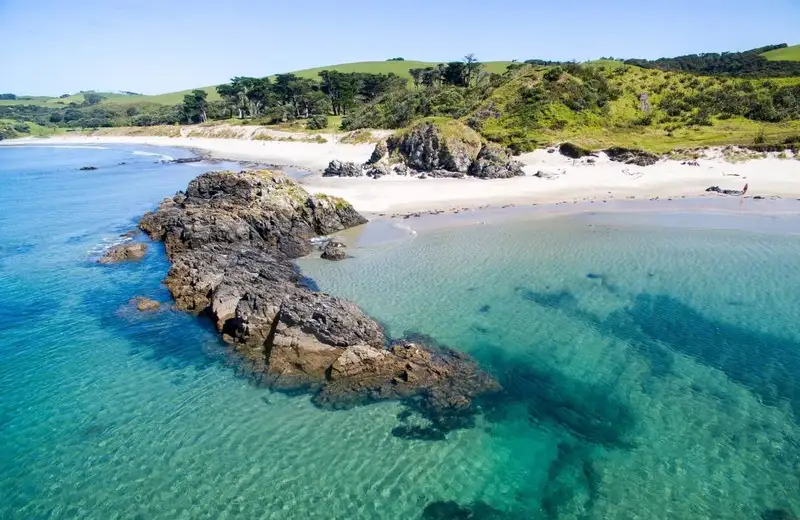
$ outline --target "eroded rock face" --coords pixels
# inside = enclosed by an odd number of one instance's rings
[[[441,121],[427,121],[423,120],[403,133],[392,137],[387,142],[389,154],[398,154],[410,168],[425,172],[432,172],[436,170],[442,170],[466,174],[470,166],[477,156],[481,148],[481,141],[479,136],[475,131],[455,120]]]
[[[336,176],[341,177],[360,177],[364,175],[364,168],[360,165],[353,162],[344,162],[333,159],[323,172],[323,176],[328,177]]]
[[[314,402],[323,407],[342,408],[374,400],[421,396],[421,407],[432,416],[470,413],[474,396],[498,389],[497,384],[463,354],[443,349],[434,349],[417,343],[401,342],[387,349],[383,328],[349,301],[310,290],[291,260],[310,251],[309,237],[331,233],[366,222],[346,201],[308,194],[281,173],[265,171],[209,172],[192,181],[186,192],[162,203],[157,211],[144,215],[139,226],[154,238],[164,240],[172,264],[166,282],[180,310],[208,315],[228,343],[249,361],[255,371],[262,374],[264,382],[276,388],[308,388],[315,392]]]
[[[106,264],[117,263],[127,261],[134,261],[139,260],[144,257],[148,246],[144,243],[126,243],[114,246],[107,250],[105,254],[98,260],[99,263]]]
[[[521,163],[512,159],[511,155],[504,147],[491,143],[483,146],[475,161],[471,165],[468,174],[472,176],[485,179],[509,178],[525,175]]]

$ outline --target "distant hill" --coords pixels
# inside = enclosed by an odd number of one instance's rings
[[[331,70],[346,73],[358,72],[365,73],[384,74],[393,73],[402,77],[410,78],[409,70],[415,68],[422,68],[436,65],[443,62],[403,61],[372,61],[340,64],[293,71],[292,73],[300,77],[319,79],[318,72],[325,70]],[[192,89],[182,91],[153,95],[133,96],[115,93],[99,93],[108,99],[103,103],[151,103],[167,105],[174,105],[182,102],[185,95],[190,93]],[[77,94],[66,98],[36,97],[31,100],[0,100],[0,105],[29,104],[52,106],[67,105],[73,101],[79,103],[83,102],[83,94]],[[484,70],[490,73],[503,73],[512,61],[483,62]],[[209,101],[221,99],[216,90],[216,86],[198,87],[207,92]]]
[[[800,61],[800,45],[796,45],[787,47],[766,52],[761,55],[771,61]]]

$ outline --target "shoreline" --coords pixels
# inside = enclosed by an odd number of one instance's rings
[[[795,156],[773,153],[748,156],[750,160],[727,161],[722,148],[706,149],[703,157],[691,162],[663,158],[654,165],[642,167],[612,161],[603,154],[591,161],[571,159],[551,150],[540,149],[517,157],[523,164],[524,176],[507,179],[447,178],[418,178],[387,176],[379,179],[324,177],[320,173],[331,159],[363,163],[372,153],[375,144],[344,144],[335,139],[321,143],[180,137],[109,136],[60,136],[48,138],[28,138],[3,142],[12,146],[43,146],[109,144],[184,148],[209,161],[239,161],[243,166],[268,165],[310,171],[298,181],[307,191],[342,197],[359,211],[372,214],[395,214],[450,210],[454,208],[478,209],[485,206],[545,204],[554,205],[592,203],[606,204],[612,201],[704,197],[709,186],[718,186],[724,189],[740,189],[748,183],[750,196],[800,198],[800,160]]]
[[[679,228],[690,230],[732,230],[800,235],[800,199],[766,198],[762,200],[709,194],[695,197],[624,200],[611,200],[607,202],[582,201],[577,203],[511,204],[499,206],[486,205],[475,208],[453,208],[442,210],[393,214],[363,212],[370,221],[365,225],[338,233],[334,236],[353,249],[369,248],[399,241],[421,234],[475,226],[490,226],[548,219],[581,219],[591,225],[636,227]],[[634,222],[624,219],[634,214],[640,219]]]

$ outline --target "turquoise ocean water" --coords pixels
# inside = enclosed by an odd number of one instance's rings
[[[785,216],[773,225],[755,216],[736,217],[747,230],[707,229],[714,218],[599,214],[516,221],[430,232],[352,250],[355,258],[337,264],[304,258],[299,264],[326,291],[353,299],[397,336],[414,331],[470,353],[500,380],[506,392],[484,402],[473,427],[450,432],[445,440],[410,440],[391,433],[404,425],[426,426],[423,419],[396,402],[334,412],[316,410],[307,396],[276,393],[252,384],[205,321],[166,309],[151,315],[133,311],[127,301],[138,294],[168,301],[168,292],[160,285],[168,266],[161,247],[154,245],[141,263],[104,267],[92,263],[98,254],[136,224],[137,217],[208,168],[205,164],[160,165],[154,153],[178,157],[188,153],[164,148],[0,148],[0,518],[187,518],[362,519],[463,518],[778,519],[800,515],[800,240],[800,217]]]

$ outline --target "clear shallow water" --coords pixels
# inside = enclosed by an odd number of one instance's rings
[[[137,294],[168,301],[160,282],[169,266],[156,244],[142,263],[101,268],[91,259],[135,224],[137,217],[209,167],[201,164],[155,165],[157,158],[122,149],[0,148],[0,497],[0,518],[419,518],[426,505],[448,499],[470,508],[481,502],[499,511],[493,518],[757,518],[768,508],[800,512],[799,430],[800,388],[799,271],[800,237],[771,233],[690,230],[582,217],[454,229],[355,251],[356,258],[336,264],[306,258],[300,264],[326,290],[355,300],[397,334],[410,329],[472,353],[510,390],[503,400],[487,401],[475,427],[450,433],[445,441],[414,441],[391,436],[405,407],[393,402],[338,412],[317,411],[306,396],[288,396],[253,386],[241,372],[205,322],[166,309],[151,315],[132,311],[126,302]],[[134,151],[183,156],[185,151],[142,148]],[[83,165],[99,166],[97,171],[78,172]],[[405,422],[423,424],[414,414]]]

